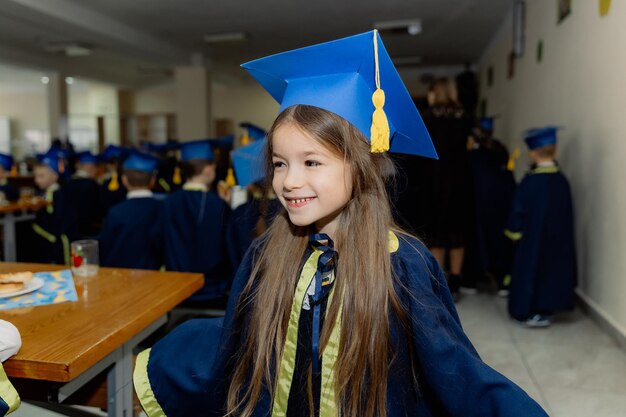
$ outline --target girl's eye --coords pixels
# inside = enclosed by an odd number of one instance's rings
[[[280,161],[274,161],[273,163],[273,167],[275,168],[279,168],[284,166],[285,165],[284,162]]]
[[[317,161],[313,160],[307,160],[305,163],[306,166],[311,167],[318,166],[322,164]]]

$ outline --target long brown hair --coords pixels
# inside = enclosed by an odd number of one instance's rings
[[[352,125],[341,117],[316,107],[297,105],[284,110],[278,117],[269,132],[266,153],[268,178],[272,177],[272,136],[278,127],[290,123],[300,128],[346,161],[352,172],[353,184],[352,198],[342,210],[334,238],[338,257],[333,301],[328,307],[321,335],[322,350],[326,345],[342,302],[344,307],[341,319],[340,346],[335,371],[335,390],[339,415],[349,417],[385,417],[388,369],[392,356],[390,321],[391,314],[407,324],[407,316],[394,287],[388,243],[390,230],[395,229],[384,182],[393,172],[393,165],[386,154],[371,153],[366,138]],[[237,355],[227,401],[228,414],[247,417],[253,412],[263,387],[267,387],[272,397],[283,351],[288,321],[299,271],[312,228],[293,226],[284,210],[276,217],[264,236],[264,244],[254,263],[250,279],[239,300],[238,311],[249,308],[249,329]]]

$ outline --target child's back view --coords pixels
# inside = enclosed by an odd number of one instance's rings
[[[554,312],[574,308],[574,289],[576,285],[576,264],[573,228],[573,211],[569,185],[554,159],[556,151],[556,128],[549,127],[542,129],[533,129],[528,131],[525,138],[533,165],[517,189],[512,212],[506,234],[513,240],[518,241],[515,256],[509,300],[509,313],[512,318],[530,327],[544,327],[551,324],[551,317]]]
[[[161,209],[161,202],[153,198],[153,194],[150,190],[154,183],[158,160],[150,155],[135,153],[128,157],[123,166],[122,182],[128,190],[126,200],[112,207],[105,218],[99,239],[102,266],[112,267],[146,269],[158,270],[162,264],[162,228],[160,223]]]
[[[187,180],[181,189],[171,194],[163,203],[163,220],[165,244],[165,268],[170,271],[197,272],[205,274],[205,287],[193,296],[191,300],[198,301],[217,299],[224,295],[230,283],[232,273],[225,243],[226,219],[229,209],[225,202],[209,190],[215,178],[215,168],[210,140],[201,140],[181,144],[181,158],[183,174]]]

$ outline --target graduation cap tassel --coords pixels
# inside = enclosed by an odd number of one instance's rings
[[[174,172],[172,180],[174,184],[178,185],[182,183],[182,179],[181,175],[180,168],[179,166],[176,166],[174,170]]]
[[[108,190],[112,192],[116,191],[119,189],[119,185],[118,174],[114,172],[115,173],[112,173],[111,179],[108,185]]]
[[[516,161],[520,156],[521,152],[519,147],[514,149],[512,153],[510,154],[509,159],[507,163],[507,170],[510,171],[515,171]]]
[[[378,56],[378,45],[377,38],[378,31],[374,30],[374,46],[375,68],[375,75],[376,89],[372,96],[372,100],[375,107],[372,118],[371,133],[371,152],[384,152],[389,150],[389,142],[390,130],[388,120],[383,108],[385,101],[385,94],[380,85],[380,78]]]
[[[237,185],[236,180],[234,174],[233,168],[228,168],[226,179],[226,183],[231,187]]]
[[[246,130],[245,128],[245,132],[241,139],[241,146],[245,146],[249,144],[250,142],[250,136],[247,128]]]
[[[11,167],[10,176],[12,177],[16,177],[18,172],[17,170],[17,166],[14,162]]]

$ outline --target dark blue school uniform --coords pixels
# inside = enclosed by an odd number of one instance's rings
[[[127,190],[121,182],[121,177],[119,177],[117,181],[118,181],[118,185],[116,189],[112,190],[110,188],[111,178],[104,180],[100,187],[100,194],[99,198],[102,215],[104,217],[109,210],[114,206],[122,202],[126,199]]]
[[[163,265],[161,211],[161,202],[151,197],[141,197],[139,198],[130,198],[110,209],[104,221],[101,233],[98,237],[100,248],[100,262],[102,266],[111,267],[157,270]]]
[[[501,231],[506,228],[508,217],[510,213],[515,189],[515,181],[512,173],[507,168],[508,154],[503,146],[493,139],[488,140],[492,143],[488,146],[481,146],[468,153],[468,158],[472,174],[473,190],[475,236],[474,241],[476,256],[474,256],[476,273],[492,273],[499,279],[510,272],[512,266],[513,252],[513,247],[510,241]]]
[[[17,187],[13,184],[7,181],[3,184],[0,184],[0,193],[4,193],[6,201],[14,202],[18,200],[19,198],[19,191]]]
[[[76,214],[76,218],[78,231],[81,237],[93,237],[97,232],[97,228],[102,218],[102,207],[99,200],[100,196],[100,188],[97,182],[93,179],[84,177],[75,176],[64,185],[64,190],[67,196],[68,202],[73,208]]]
[[[401,237],[396,251],[391,254],[393,273],[397,280],[397,287],[411,320],[410,328],[406,332],[393,316],[390,321],[394,358],[389,369],[387,388],[387,412],[389,417],[425,417],[444,416],[483,417],[496,416],[521,417],[546,416],[545,412],[522,390],[502,375],[483,363],[463,331],[442,271],[422,243],[413,238]],[[249,279],[253,260],[263,242],[257,241],[248,252],[235,277],[226,314],[223,319],[202,319],[186,322],[137,358],[134,380],[138,395],[149,416],[155,416],[162,412],[169,417],[182,416],[223,416],[226,396],[233,369],[233,360],[243,342],[250,319],[248,308],[237,313],[237,301]],[[264,388],[252,416],[270,416],[273,401]],[[294,416],[309,408],[304,403],[287,409],[286,416]],[[300,386],[292,383],[290,390],[290,403]],[[413,350],[415,361],[411,362],[409,349]],[[413,370],[417,375],[419,383],[413,382]],[[298,353],[303,346],[298,343]]]
[[[514,203],[506,234],[517,242],[509,299],[509,312],[512,318],[524,320],[533,314],[550,314],[559,310],[568,310],[574,308],[574,289],[577,284],[573,210],[570,190],[567,179],[560,173],[558,166],[533,168],[524,178],[515,193]]]
[[[165,251],[165,266],[168,271],[195,272],[205,274],[205,284],[203,288],[192,296],[190,300],[199,301],[215,299],[221,297],[230,286],[232,278],[232,269],[226,243],[226,231],[229,213],[229,209],[225,202],[214,193],[199,191],[190,191],[182,189],[173,193],[166,198],[163,203],[163,216]]]
[[[262,218],[268,228],[269,226],[282,207],[278,199],[272,199],[262,200],[255,198],[251,198],[245,203],[240,205],[232,211],[227,241],[234,269],[237,268],[243,259],[245,254],[259,231],[257,229],[258,222]]]
[[[38,211],[35,219],[32,225],[32,242],[28,246],[28,251],[27,260],[42,263],[64,264],[69,265],[70,257],[70,242],[78,238],[78,232],[76,218],[76,212],[69,202],[67,195],[62,187],[57,188],[52,192],[47,192],[46,196],[51,205]]]

